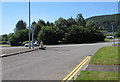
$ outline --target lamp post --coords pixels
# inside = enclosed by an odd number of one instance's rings
[[[111,22],[112,26],[112,30],[113,40],[113,44],[115,47],[115,41],[114,32],[114,28],[112,23]]]
[[[30,34],[30,29],[31,31],[30,26],[30,0],[29,1],[29,49],[31,49],[30,38],[31,37]]]

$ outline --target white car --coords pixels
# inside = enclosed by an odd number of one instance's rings
[[[23,46],[28,47],[29,45],[29,43],[27,43]],[[39,46],[37,42],[36,43],[35,41],[34,46]],[[30,46],[32,46],[32,43],[30,43]]]
[[[34,44],[34,46],[39,46],[38,42],[36,41]]]
[[[28,47],[29,45],[29,43],[27,43],[23,46]],[[30,43],[30,46],[32,46],[32,43]]]
[[[108,36],[105,38],[110,39],[114,39],[114,36]]]

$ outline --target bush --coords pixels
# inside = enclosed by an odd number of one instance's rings
[[[0,44],[7,44],[7,41],[0,41]]]
[[[83,33],[82,34],[83,27],[81,26],[73,25],[75,26],[72,26],[67,29],[67,33],[65,35],[65,41],[68,43],[82,43],[83,41],[83,35],[82,37]]]
[[[16,33],[9,34],[8,39],[11,43],[11,46],[18,46],[22,45],[22,42],[27,41],[29,39],[28,32],[29,30],[28,29],[24,29],[24,30],[17,31]]]
[[[9,42],[10,40],[11,46],[19,46],[20,45],[18,40],[18,36],[17,38],[16,34],[12,33],[13,34],[9,34],[8,38]]]
[[[65,35],[65,39],[67,43],[88,43],[95,42],[104,41],[105,36],[100,32],[94,29],[90,29],[82,26],[73,25],[75,26],[72,26],[67,29],[67,33]]]
[[[116,37],[120,37],[120,30],[116,32],[115,35]]]
[[[61,40],[63,35],[62,34],[61,30],[58,28],[54,26],[45,26],[41,28],[41,30],[38,35],[38,40],[40,41],[41,40],[46,44],[58,44],[58,41]]]

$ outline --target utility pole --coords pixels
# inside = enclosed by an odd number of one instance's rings
[[[112,26],[112,30],[113,40],[113,44],[115,47],[115,41],[114,30],[113,24],[111,22]]]
[[[30,37],[30,29],[31,31],[30,22],[30,0],[29,1],[29,49],[31,49]]]

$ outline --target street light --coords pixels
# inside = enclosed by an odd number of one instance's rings
[[[29,49],[31,49],[30,38],[30,0],[29,1]]]
[[[29,49],[31,49],[31,43],[30,40],[31,40],[30,36],[31,38],[30,33],[31,27],[32,29],[32,48],[34,48],[34,25],[31,26],[30,24],[31,20],[30,19],[31,19],[30,6],[30,0],[29,0]]]
[[[115,46],[115,42],[114,31],[113,23],[111,23],[112,25],[112,29],[113,41],[114,46]]]

